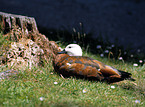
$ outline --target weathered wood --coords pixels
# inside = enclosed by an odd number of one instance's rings
[[[6,56],[0,56],[0,65],[8,64],[6,65],[11,66],[12,66],[16,68],[20,68],[26,66],[31,68],[33,64],[34,66],[43,65],[44,61],[44,60],[48,63],[50,63],[57,53],[62,50],[54,41],[49,41],[49,39],[44,35],[43,35],[38,31],[35,19],[31,17],[24,16],[18,15],[9,14],[1,12],[0,13],[0,30],[5,33],[2,35],[9,38],[7,39],[13,41],[10,45],[10,47],[6,50],[4,54]]]
[[[23,34],[27,33],[29,31],[33,32],[35,32],[33,33],[38,32],[38,30],[36,22],[34,18],[32,17],[23,16],[19,15],[10,14],[2,12],[0,12],[0,20],[1,30],[5,33],[7,33],[12,29],[17,26],[20,26],[18,27],[22,28],[22,30]]]

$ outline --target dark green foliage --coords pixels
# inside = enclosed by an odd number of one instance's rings
[[[133,63],[139,63],[137,64],[142,65],[144,64],[145,54],[140,50],[135,50],[130,47],[129,46],[124,48],[123,46],[119,45],[117,38],[115,43],[111,43],[107,37],[105,38],[103,38],[101,34],[96,39],[92,38],[92,34],[90,33],[85,33],[84,28],[82,23],[80,23],[80,27],[79,25],[77,29],[73,28],[72,31],[70,31],[67,29],[60,30],[52,29],[47,29],[40,27],[39,28],[40,32],[44,34],[51,40],[53,40],[66,46],[67,45],[71,43],[76,43],[80,45],[85,51],[90,52],[94,54],[99,54],[99,55],[103,54],[103,56],[108,57],[112,59],[116,59],[118,60],[121,56],[122,58],[121,60]],[[98,45],[102,46],[100,47],[102,48],[97,48]],[[142,60],[142,63],[139,62],[139,60]]]

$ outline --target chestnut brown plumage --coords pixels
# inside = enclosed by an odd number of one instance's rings
[[[126,79],[135,80],[131,78],[131,73],[126,72],[119,70],[116,69],[110,66],[106,65],[99,61],[91,58],[90,57],[82,56],[82,51],[80,47],[78,45],[74,44],[69,44],[65,49],[65,50],[59,53],[58,54],[55,58],[53,62],[54,66],[54,70],[58,73],[64,76],[65,77],[73,76],[78,77],[82,77],[90,79],[91,78],[101,81],[103,81],[105,80],[109,82],[113,82],[120,81]],[[77,52],[77,56],[75,55],[75,51]]]

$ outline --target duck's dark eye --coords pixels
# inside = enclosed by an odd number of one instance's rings
[[[68,48],[72,48],[70,45]]]

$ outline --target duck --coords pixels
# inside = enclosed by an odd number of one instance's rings
[[[64,50],[63,50],[57,54],[53,61],[54,71],[61,75],[61,76],[66,77],[71,77],[82,78],[94,80],[99,81],[107,81],[108,83],[119,82],[117,81],[127,80],[125,79],[134,81],[136,80],[131,77],[132,75],[131,73],[120,70],[117,69],[111,66],[105,64],[100,61],[97,60],[86,56],[82,56],[83,53],[81,47],[77,44],[70,44],[66,46]]]

